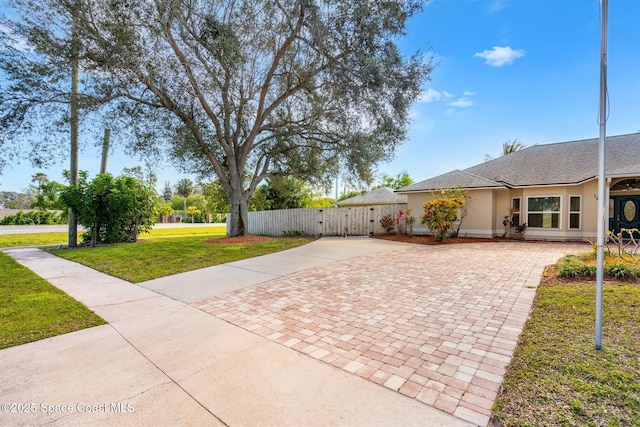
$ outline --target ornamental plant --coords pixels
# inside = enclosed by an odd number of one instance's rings
[[[421,217],[421,223],[426,225],[438,241],[442,241],[446,239],[450,233],[454,230],[454,224],[458,216],[458,212],[466,205],[466,199],[463,197],[438,197],[423,203],[424,214]]]
[[[395,223],[394,218],[390,215],[385,215],[380,219],[380,223],[382,227],[386,230],[387,233],[392,233],[390,232],[394,229]]]
[[[403,233],[403,232],[406,228],[404,223],[405,211],[401,209],[400,209],[396,215],[395,218],[396,229],[396,233],[399,235]]]
[[[414,215],[413,214],[413,209],[408,209],[405,213],[404,217],[405,227],[405,232],[408,236],[412,236],[413,234],[413,229],[416,219]]]

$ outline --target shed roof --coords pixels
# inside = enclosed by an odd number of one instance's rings
[[[373,205],[398,204],[407,203],[407,196],[394,193],[394,190],[388,187],[382,187],[368,192],[364,194],[352,197],[339,202],[338,203],[339,206],[352,206]]]

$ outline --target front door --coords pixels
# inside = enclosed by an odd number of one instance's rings
[[[622,228],[629,229],[640,229],[640,196],[612,196],[613,204],[613,214],[611,217],[610,226],[610,230],[615,234],[619,233]]]

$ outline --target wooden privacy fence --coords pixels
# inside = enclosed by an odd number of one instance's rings
[[[406,204],[396,204],[394,205],[381,205],[344,208],[310,208],[248,212],[248,234],[270,236],[281,236],[283,232],[294,231],[302,232],[306,235],[321,236],[367,236],[373,234],[382,234],[386,232],[380,224],[380,219],[387,214],[395,217],[399,209],[406,210]]]

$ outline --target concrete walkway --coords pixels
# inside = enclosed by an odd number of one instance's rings
[[[238,287],[254,285],[271,279],[282,280],[291,272],[321,272],[324,267],[351,257],[364,257],[401,250],[405,245],[363,238],[323,238],[309,245],[277,254],[175,276],[169,279],[134,285],[35,249],[8,249],[7,253],[102,316],[109,324],[11,348],[0,351],[0,404],[0,424],[5,425],[301,425],[394,425],[467,426],[472,424],[369,380],[250,332],[203,311],[187,303],[221,295]]]
[[[530,307],[543,267],[569,251],[589,250],[585,244],[501,243],[424,247],[364,238],[323,238],[301,248],[134,285],[34,249],[13,249],[6,252],[102,316],[109,324],[0,351],[0,403],[30,404],[19,413],[0,413],[1,425],[57,424],[62,425],[404,425],[457,426],[484,425]]]

